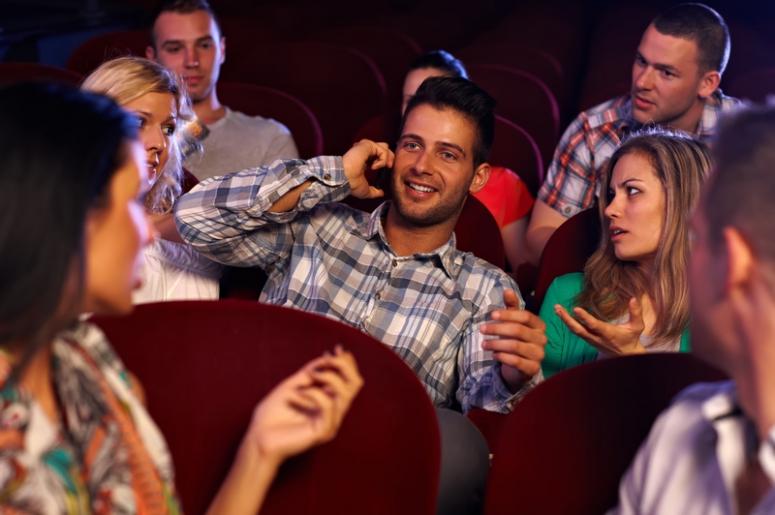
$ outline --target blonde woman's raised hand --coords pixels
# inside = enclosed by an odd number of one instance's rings
[[[645,349],[640,342],[640,337],[644,329],[642,306],[636,298],[631,298],[628,304],[629,318],[626,322],[618,324],[605,322],[596,318],[583,308],[577,307],[573,309],[575,317],[570,315],[560,304],[554,306],[555,312],[572,332],[586,341],[603,353],[614,355],[621,355],[643,353]]]

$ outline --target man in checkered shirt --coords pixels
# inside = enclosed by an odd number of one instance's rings
[[[525,310],[516,283],[499,268],[455,248],[453,230],[467,196],[485,186],[490,171],[486,159],[494,133],[493,99],[466,79],[438,78],[426,80],[407,108],[395,157],[386,145],[363,140],[341,157],[320,157],[305,161],[278,161],[271,165],[204,181],[179,201],[175,215],[183,239],[207,256],[224,264],[262,267],[269,276],[259,300],[322,314],[359,328],[393,348],[416,373],[437,406],[468,410],[475,407],[506,413],[538,379],[546,340],[543,321]],[[366,169],[393,165],[392,201],[384,203],[370,215],[336,202],[348,196],[371,198],[384,194],[365,180]]]
[[[599,193],[597,180],[600,172],[625,135],[645,124],[660,124],[691,133],[702,139],[712,136],[720,113],[737,105],[738,101],[723,95],[719,89],[720,80],[728,60],[730,48],[729,33],[723,18],[712,9],[701,4],[692,3],[674,6],[655,18],[644,32],[633,62],[630,94],[615,98],[581,113],[568,127],[558,145],[535,204],[526,236],[531,262],[537,263],[550,236],[567,218],[593,206]]]

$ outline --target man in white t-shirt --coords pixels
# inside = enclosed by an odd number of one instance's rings
[[[152,33],[152,45],[146,49],[146,57],[162,64],[179,75],[186,86],[192,101],[194,110],[200,121],[206,125],[209,132],[202,142],[204,152],[190,156],[183,165],[200,180],[236,171],[268,164],[278,159],[298,158],[298,151],[289,130],[279,122],[258,116],[248,116],[222,105],[218,98],[216,88],[221,66],[225,59],[226,43],[215,15],[206,0],[169,0],[162,3],[154,22]]]
[[[744,110],[729,121],[723,121],[714,149],[715,169],[708,181],[692,222],[693,244],[690,271],[693,352],[728,374],[732,381],[693,385],[680,394],[669,409],[660,416],[621,483],[619,514],[775,514],[775,316],[775,239],[771,228],[775,213],[775,174],[771,173],[775,155],[775,107]]]

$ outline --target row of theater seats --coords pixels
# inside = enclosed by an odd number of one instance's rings
[[[261,513],[269,515],[286,513],[410,515],[434,514],[439,471],[440,445],[434,411],[427,395],[414,373],[388,347],[355,329],[324,317],[287,308],[233,300],[216,302],[196,301],[139,305],[129,317],[95,319],[127,365],[144,384],[149,411],[167,439],[176,467],[176,482],[185,512],[203,513],[227,471],[255,404],[278,382],[312,358],[340,343],[354,354],[366,382],[335,440],[284,464]],[[722,375],[686,354],[657,354],[599,361],[555,376],[528,394],[509,416],[474,410],[469,416],[487,437],[494,456],[486,496],[486,515],[522,513],[573,514],[601,513],[615,503],[618,482],[654,419],[677,391],[695,381],[720,379]]]
[[[263,33],[257,38],[254,30],[247,34],[244,26],[231,24],[226,30],[229,35],[228,58],[222,69],[221,81],[270,87],[294,96],[312,110],[321,129],[323,152],[338,154],[348,148],[372,118],[393,120],[398,110],[403,79],[410,62],[420,54],[420,46],[401,32],[369,27],[352,27],[318,32],[313,40],[289,41]],[[496,130],[495,156],[504,160],[499,163],[521,173],[534,194],[542,176],[544,165],[554,148],[560,128],[559,105],[554,94],[542,79],[531,72],[501,64],[478,64],[473,58],[477,49],[472,46],[471,77],[497,98],[500,121]],[[128,54],[143,55],[148,42],[147,31],[120,31],[97,36],[77,48],[69,59],[68,68],[85,76],[106,58]],[[246,112],[250,111],[250,97],[258,96],[243,86],[241,95],[232,95],[227,104],[237,108],[248,103]],[[557,73],[550,57],[535,52],[536,59],[546,59],[542,69],[557,82]],[[389,137],[387,131],[380,129],[378,136]],[[304,140],[301,147],[309,148]]]
[[[258,114],[278,119],[290,127],[303,157],[344,151],[360,135],[389,135],[388,121],[395,119],[402,79],[409,62],[421,51],[421,45],[403,31],[386,26],[349,26],[299,32],[304,37],[273,29],[248,16],[238,19],[225,17],[222,22],[230,44],[219,87],[220,98],[228,105],[249,114]],[[560,133],[569,116],[572,99],[579,95],[584,108],[627,90],[631,57],[644,23],[658,11],[659,6],[613,6],[590,23],[586,14],[570,3],[556,12],[533,5],[530,9],[516,9],[453,50],[467,64],[472,77],[498,99],[498,115],[491,161],[515,170],[535,196]],[[596,222],[582,224],[570,223],[548,246],[538,272],[527,268],[516,276],[524,293],[531,294],[531,305],[539,307],[544,290],[559,271],[578,271],[596,243]],[[731,23],[734,46],[726,92],[758,101],[775,89],[775,67],[764,67],[773,59],[760,56],[764,38],[743,25]],[[104,34],[87,41],[73,53],[67,65],[79,75],[60,70],[37,70],[42,75],[58,75],[75,82],[105,59],[125,53],[143,54],[148,42],[147,31],[121,31]],[[465,215],[456,229],[462,247],[500,266],[506,265],[497,231],[477,231],[482,224],[492,229],[493,223]],[[0,66],[0,77],[6,79],[13,74],[9,63]],[[579,41],[589,38],[589,52],[583,52]],[[537,30],[551,20],[551,32]],[[758,56],[758,67],[750,63],[751,55]],[[29,64],[22,74],[31,73]],[[573,233],[580,227],[588,232]]]
[[[515,275],[530,308],[536,310],[540,307],[544,294],[554,278],[562,274],[582,270],[586,260],[594,250],[599,236],[599,227],[596,210],[587,210],[572,218],[560,227],[548,242],[537,271],[528,267]],[[282,120],[292,131],[302,155],[313,156],[323,153],[323,133],[315,115],[303,102],[289,94],[276,89],[250,84],[221,81],[218,86],[221,98],[227,105],[251,115],[262,115]],[[496,142],[493,148],[491,160],[521,171],[521,176],[534,194],[540,184],[544,162],[535,142],[523,128],[503,117],[496,116]],[[456,228],[458,246],[502,268],[506,269],[506,260],[500,233],[494,221],[485,208],[474,198],[469,198]],[[5,82],[29,79],[43,79],[78,84],[82,77],[73,71],[32,63],[0,63],[0,81]],[[262,282],[260,272],[231,271],[227,276],[223,291],[225,296],[241,298],[257,298]],[[763,94],[775,91],[775,68],[758,70],[752,77],[749,91],[759,90]],[[376,204],[353,201],[355,207],[371,210]]]

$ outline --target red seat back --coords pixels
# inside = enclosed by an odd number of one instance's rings
[[[371,59],[355,50],[339,46],[315,42],[262,43],[256,47],[230,47],[228,57],[222,69],[222,80],[244,82],[271,87],[288,93],[298,98],[313,111],[323,131],[325,153],[340,155],[351,147],[353,134],[370,117],[384,112],[386,88],[381,74]]]
[[[464,205],[463,209],[455,227],[456,242],[459,249],[465,251],[470,252],[479,257],[502,269],[506,269],[506,257],[501,233],[496,221],[485,205],[473,196],[469,195]]]
[[[322,131],[316,117],[312,112],[302,101],[287,93],[274,89],[250,84],[220,81],[217,86],[219,100],[226,106],[251,116],[261,116],[267,118],[272,118],[287,126],[293,137],[301,157],[305,159],[321,155],[323,151],[323,138]]]
[[[400,106],[404,78],[411,63],[422,52],[419,44],[403,32],[382,27],[357,26],[327,29],[314,35],[315,39],[356,49],[371,58],[377,66],[385,80],[387,91],[387,106]]]
[[[558,103],[554,95],[543,82],[531,73],[501,65],[483,65],[475,64],[468,67],[470,78],[497,100],[496,113],[521,126],[535,139],[545,163],[550,159],[557,143],[560,123]]]
[[[37,63],[19,62],[0,62],[0,84],[8,84],[20,82],[35,81],[46,81],[66,84],[74,86],[78,86],[82,80],[82,76],[69,70]]]
[[[597,206],[577,214],[567,220],[555,230],[546,245],[540,259],[532,305],[539,309],[548,288],[556,277],[569,273],[583,271],[586,262],[598,247],[600,236],[600,224]]]
[[[534,197],[543,181],[544,171],[544,163],[538,146],[530,134],[519,125],[501,116],[496,115],[495,132],[495,137],[488,162],[495,166],[501,166],[512,169],[518,174]]]
[[[541,49],[528,46],[522,43],[508,42],[495,43],[484,40],[476,42],[457,52],[456,56],[468,65],[479,64],[502,65],[531,73],[544,82],[551,90],[558,100],[567,98],[570,92],[568,81],[565,80],[565,76],[562,66],[556,57]]]
[[[603,513],[616,504],[619,482],[659,413],[665,409],[680,390],[695,382],[722,380],[724,375],[689,354],[666,353],[622,357],[602,360],[576,367],[554,376],[529,393],[506,419],[496,446],[485,499],[485,515],[500,515],[524,513],[592,515]]]
[[[282,467],[265,502],[261,514],[315,513],[434,514],[439,467],[439,437],[435,414],[427,394],[411,370],[389,348],[356,329],[323,317],[293,309],[242,301],[191,301],[140,305],[128,317],[100,317],[96,320],[128,367],[144,384],[149,411],[166,437],[176,466],[176,482],[185,512],[203,514],[227,472],[256,404],[272,387],[309,360],[340,344],[354,353],[365,382],[335,440],[289,461]]]
[[[124,31],[115,31],[97,35],[84,42],[73,51],[67,62],[67,68],[85,76],[89,74],[105,61],[124,56],[131,55],[144,57],[146,48],[150,43],[150,36],[149,31],[141,30],[128,30]]]

